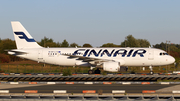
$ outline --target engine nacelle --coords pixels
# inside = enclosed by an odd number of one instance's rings
[[[127,71],[128,68],[124,66],[121,66],[120,68],[120,62],[104,62],[103,65],[103,70],[111,72],[123,72]]]

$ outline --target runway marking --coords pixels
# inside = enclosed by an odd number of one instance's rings
[[[66,82],[66,84],[74,84],[74,82]]]
[[[38,90],[26,90],[23,92],[28,93],[38,93]]]
[[[29,84],[37,84],[37,82],[29,82]]]
[[[9,90],[0,90],[0,93],[9,93]]]
[[[81,92],[86,93],[96,93],[96,90],[84,90]]]
[[[161,82],[161,84],[171,84],[168,82]]]
[[[150,84],[150,82],[143,82],[140,84]]]
[[[10,84],[19,84],[19,82],[10,82]]]
[[[112,84],[112,82],[103,82],[103,84]]]
[[[93,82],[84,82],[84,84],[93,84]]]
[[[125,93],[125,90],[112,90],[112,93]]]
[[[65,90],[54,90],[53,93],[67,93],[67,91]]]
[[[127,85],[126,84],[130,85],[132,83],[130,82],[122,82],[123,85]]]
[[[54,82],[47,82],[47,84],[57,84]]]
[[[180,90],[173,90],[172,93],[180,93]]]
[[[157,91],[153,90],[143,90],[142,93],[155,93]]]

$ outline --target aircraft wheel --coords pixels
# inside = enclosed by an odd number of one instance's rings
[[[152,71],[150,71],[150,74],[153,75],[155,73]]]
[[[88,73],[89,74],[93,74],[94,73],[93,70],[89,70]]]
[[[101,74],[101,71],[98,69],[96,69],[94,73],[97,74]]]

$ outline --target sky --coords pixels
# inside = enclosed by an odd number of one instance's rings
[[[145,39],[149,41],[151,45],[159,44],[162,42],[170,41],[172,43],[176,44],[180,44],[180,0],[0,0],[0,38],[4,39],[8,38],[14,40],[14,38],[11,26],[11,21],[20,21],[22,24],[36,41],[39,41],[45,37],[52,38],[56,42],[61,42],[65,39],[70,43],[76,43],[81,46],[85,43],[89,43],[94,47],[98,47],[106,43],[113,43],[119,45],[124,41],[126,36],[131,35],[138,39]]]

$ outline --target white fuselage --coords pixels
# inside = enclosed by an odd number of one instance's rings
[[[159,49],[151,48],[32,48],[28,49],[22,49],[24,50],[17,49],[13,51],[24,52],[25,54],[16,55],[16,56],[32,60],[45,63],[59,65],[67,66],[84,65],[89,65],[89,63],[88,62],[84,62],[76,57],[72,58],[69,56],[76,56],[85,57],[102,60],[106,60],[120,62],[120,65],[123,66],[156,66],[167,65],[172,63],[176,60],[171,56],[169,55],[164,51]],[[9,52],[9,54],[14,54],[13,52]]]

